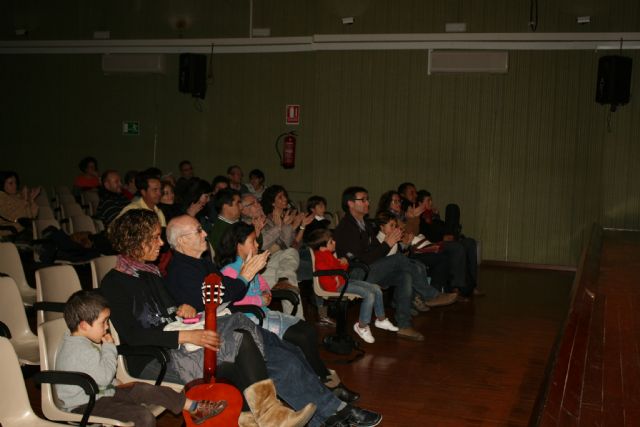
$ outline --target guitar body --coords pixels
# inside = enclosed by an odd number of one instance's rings
[[[226,407],[221,413],[198,424],[193,421],[189,412],[185,410],[183,414],[186,427],[213,427],[218,426],[223,427],[236,426],[242,409],[243,399],[239,390],[231,385],[215,382],[216,352],[205,348],[204,357],[203,378],[195,380],[185,386],[186,397],[192,400],[226,401]],[[217,330],[217,307],[220,301],[219,288],[221,281],[220,275],[210,273],[205,279],[203,286],[203,297],[205,304],[205,330]],[[213,300],[211,294],[215,295]],[[214,292],[210,291],[215,288]]]
[[[183,411],[186,426],[191,427],[199,426],[202,427],[211,427],[218,426],[222,427],[237,426],[243,403],[242,396],[238,389],[230,385],[221,383],[203,383],[191,386],[186,393],[187,398],[194,400],[209,400],[213,401],[226,400],[227,406],[224,411],[200,424],[196,425],[193,421],[188,411]]]

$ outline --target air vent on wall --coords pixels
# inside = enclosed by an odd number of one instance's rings
[[[102,57],[102,69],[105,74],[122,73],[137,73],[166,74],[166,58],[164,54],[104,54]]]
[[[508,69],[508,51],[470,51],[448,50],[430,50],[428,61],[428,73],[475,73],[479,72],[486,73],[507,73]]]

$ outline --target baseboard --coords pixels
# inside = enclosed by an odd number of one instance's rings
[[[519,262],[515,262],[495,260],[482,260],[481,266],[501,267],[516,268],[543,270],[563,271],[572,272],[577,272],[577,266],[560,265],[544,264],[540,264]]]

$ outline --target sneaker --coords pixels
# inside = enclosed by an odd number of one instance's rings
[[[197,402],[197,406],[195,410],[189,412],[191,416],[192,420],[195,424],[200,424],[208,419],[213,417],[219,414],[226,408],[227,404],[227,400],[214,401],[202,400]]]
[[[450,293],[442,293],[435,297],[425,302],[428,307],[433,307],[444,306],[452,304],[456,302],[458,294],[454,292]]]
[[[420,312],[426,312],[430,310],[429,306],[427,306],[420,296],[416,295],[413,299],[412,304],[415,309]]]
[[[334,327],[336,326],[336,322],[334,320],[327,316],[325,316],[319,318],[317,324],[322,327]]]
[[[396,332],[400,329],[394,325],[390,322],[388,318],[385,318],[385,319],[381,321],[376,319],[374,323],[376,327],[385,330],[389,331]]]
[[[408,328],[400,328],[397,333],[399,337],[415,341],[424,341],[425,338],[422,334],[411,327],[406,327]]]
[[[318,307],[318,317],[319,315],[318,324],[319,326],[334,327],[336,326],[336,322],[328,316],[328,310],[327,306],[322,306]]]
[[[356,322],[353,328],[354,330],[365,342],[370,343],[374,343],[375,339],[371,333],[369,326],[367,326],[364,328],[360,328],[358,322]]]

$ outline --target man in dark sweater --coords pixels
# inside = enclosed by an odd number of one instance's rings
[[[361,187],[350,187],[344,190],[342,197],[342,206],[346,214],[335,229],[334,236],[336,243],[336,252],[338,257],[344,257],[350,260],[355,259],[368,265],[369,271],[366,280],[371,283],[375,283],[383,288],[394,287],[395,315],[397,324],[400,328],[398,335],[404,338],[423,342],[424,336],[412,327],[411,316],[412,296],[414,292],[424,300],[448,299],[429,285],[425,270],[420,270],[419,264],[410,262],[405,256],[398,254],[387,256],[388,252],[402,239],[402,231],[398,229],[386,236],[382,243],[377,240],[375,231],[370,223],[365,220],[369,210],[369,199],[367,190]],[[451,302],[443,300],[441,306]]]
[[[116,170],[106,170],[102,176],[102,186],[98,189],[99,201],[96,212],[95,217],[103,222],[105,227],[109,225],[112,220],[116,217],[125,206],[129,204],[129,199],[122,194],[121,178]]]
[[[241,210],[240,193],[231,189],[222,189],[215,195],[214,204],[215,208],[218,213],[218,216],[213,224],[212,230],[207,238],[216,251],[217,250],[223,234],[231,225],[239,221],[241,214]]]

